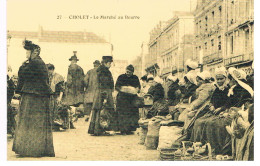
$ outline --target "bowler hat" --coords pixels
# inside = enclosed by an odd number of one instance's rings
[[[100,61],[98,60],[96,60],[92,63],[95,64],[100,64]]]
[[[129,64],[131,65],[129,65],[125,68],[130,71],[134,72],[134,69],[133,65]]]
[[[79,61],[79,60],[76,55],[74,55],[68,60],[70,61],[74,60]]]
[[[103,62],[113,62],[113,57],[111,56],[103,56],[102,58]]]

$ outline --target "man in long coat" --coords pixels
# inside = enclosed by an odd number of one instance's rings
[[[67,81],[66,94],[65,103],[68,105],[72,106],[76,106],[76,107],[83,103],[84,87],[84,72],[82,68],[78,65],[77,66],[77,61],[79,60],[76,55],[76,52],[74,52],[74,55],[69,59],[71,62],[71,64],[68,69]]]
[[[97,78],[98,84],[97,82],[98,87],[95,91],[94,94],[93,105],[92,109],[90,125],[89,126],[88,133],[97,136],[106,134],[104,129],[100,127],[100,113],[104,106],[107,110],[114,111],[114,103],[112,95],[112,93],[114,89],[114,83],[112,75],[109,69],[111,67],[111,63],[113,62],[112,56],[103,56],[102,59],[102,63],[97,69]]]
[[[98,88],[97,71],[97,69],[100,65],[100,61],[96,60],[93,64],[94,64],[94,68],[88,71],[85,76],[84,81],[85,86],[84,103],[84,113],[87,117],[86,116],[86,121],[88,120],[92,107],[93,103],[94,95],[95,90]]]

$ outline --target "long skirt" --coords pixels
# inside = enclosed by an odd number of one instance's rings
[[[122,93],[118,93],[117,99],[117,103],[116,108],[118,115],[118,125],[119,131],[124,132],[128,132],[135,131],[139,126],[138,122],[139,118],[139,109],[133,106],[133,100],[135,96]]]
[[[89,126],[88,131],[89,134],[100,135],[104,132],[104,129],[101,128],[100,123],[100,114],[101,110],[93,109],[91,112],[90,118],[91,117]]]
[[[231,144],[231,138],[229,134],[227,132],[225,126],[230,125],[231,121],[229,118],[221,118],[218,116],[214,115],[210,115],[210,112],[202,117],[196,120],[195,124],[194,125],[191,136],[191,141],[195,142],[210,143],[212,148],[215,152],[215,154],[228,154],[230,155],[232,153],[231,150],[232,149]]]
[[[49,105],[50,100],[50,96],[42,96],[31,94],[22,94],[20,104],[20,108],[18,112],[18,121],[14,139],[13,148],[12,150],[17,154],[27,157],[45,157],[43,156],[53,157],[55,156],[53,143],[52,128]]]

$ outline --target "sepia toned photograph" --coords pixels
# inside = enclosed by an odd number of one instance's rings
[[[6,141],[7,161],[176,161],[254,161],[254,17],[254,0],[73,0],[6,0],[6,37],[7,67],[7,100]]]

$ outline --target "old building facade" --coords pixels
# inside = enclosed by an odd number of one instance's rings
[[[226,28],[225,23],[226,25],[225,18],[225,5],[224,0],[198,0],[196,9],[194,13],[195,20],[194,21],[195,26],[194,55],[193,59],[197,61],[199,64],[203,65],[203,69],[205,69],[214,72],[214,68],[218,67],[223,66],[223,59],[225,52],[225,36]]]
[[[195,22],[194,20],[195,28],[194,53],[193,59],[198,61],[202,65],[204,70],[208,70],[213,72],[216,67],[224,66],[227,67],[233,66],[245,70],[248,74],[252,71],[251,66],[253,59],[254,51],[254,0],[198,0],[196,9],[194,12]]]
[[[234,66],[240,68],[244,70],[249,74],[252,72],[251,65],[254,58],[254,0],[227,0],[227,26],[226,39],[227,47],[226,54],[224,62],[225,66]]]
[[[184,70],[184,64],[185,60],[192,58],[193,50],[192,41],[194,29],[193,27],[194,25],[194,18],[192,14],[188,12],[174,12],[175,16],[166,22],[160,22],[157,27],[156,26],[152,32],[151,30],[150,36],[150,40],[148,45],[149,53],[149,57],[146,62],[147,71],[155,70],[154,74],[157,74],[163,77],[167,76],[175,70],[177,71],[181,76]]]

